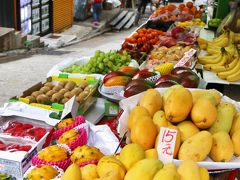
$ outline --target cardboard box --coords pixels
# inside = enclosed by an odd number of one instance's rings
[[[93,87],[88,95],[84,98],[82,103],[80,105],[76,102],[75,104],[76,98],[70,99],[67,103],[63,104],[57,103],[53,103],[49,102],[49,104],[30,103],[25,97],[31,95],[33,91],[37,91],[43,86],[45,82],[41,82],[38,83],[24,91],[21,96],[16,96],[10,99],[9,103],[6,103],[2,111],[0,111],[0,115],[4,116],[15,115],[34,119],[44,121],[48,124],[55,126],[58,122],[69,114],[73,114],[73,117],[77,115],[83,115],[94,102],[95,102],[96,98],[94,95],[96,91],[98,84],[98,80],[88,80],[88,84],[91,84]],[[75,78],[52,77],[54,78],[47,78],[46,82],[50,82],[56,85],[59,81],[66,80],[76,81],[74,82],[78,83],[85,79]]]
[[[19,151],[15,152],[0,151],[0,172],[8,174],[14,177],[18,180],[22,180],[24,174],[28,169],[31,165],[31,161],[32,157],[36,154],[44,147],[48,145],[49,145],[51,137],[52,127],[42,122],[41,123],[43,126],[40,127],[44,127],[47,129],[47,133],[37,142],[33,145],[31,150],[27,152],[23,152]],[[33,124],[34,120],[32,119],[28,119],[20,117],[14,116],[10,116],[12,117],[0,117],[0,121],[3,125],[3,122],[9,120],[9,119],[20,122],[24,119],[26,123],[26,120]],[[22,139],[18,137],[11,137],[13,136],[7,138],[17,139],[14,141],[18,142]],[[3,134],[4,133],[0,133],[1,134],[1,138],[4,139]],[[25,141],[29,141],[31,140],[27,140]]]

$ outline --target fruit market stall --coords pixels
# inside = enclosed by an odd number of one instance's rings
[[[146,23],[139,27],[123,41],[121,49],[104,52],[98,50],[90,57],[70,58],[54,66],[47,75],[47,79],[29,88],[19,96],[12,97],[0,110],[0,179],[19,179],[34,180],[38,179],[85,180],[102,179],[127,180],[192,179],[197,180],[214,178],[231,180],[236,178],[240,167],[240,103],[215,89],[206,89],[207,82],[206,73],[212,71],[225,80],[237,82],[238,66],[239,62],[238,58],[239,34],[229,30],[212,40],[205,40],[202,36],[205,24],[201,19],[205,9],[189,3],[176,5],[171,4],[157,9],[151,16]],[[210,21],[209,26],[216,26],[217,21]],[[196,69],[203,66],[204,69]]]

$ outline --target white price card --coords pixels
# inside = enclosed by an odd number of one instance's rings
[[[196,52],[196,50],[191,48],[188,52],[184,53],[184,57],[183,55],[182,59],[180,59],[176,65],[175,64],[174,68],[184,66],[192,57]]]
[[[158,158],[165,164],[166,163],[171,163],[173,160],[174,151],[177,134],[177,130],[173,129],[167,128],[162,127],[160,130],[157,149],[158,154]]]

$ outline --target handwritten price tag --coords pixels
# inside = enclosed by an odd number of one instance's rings
[[[196,52],[196,50],[195,49],[191,49],[187,52],[186,52],[182,58],[183,59],[180,59],[176,65],[175,64],[174,68],[184,66],[192,57]]]
[[[158,158],[164,163],[171,163],[173,160],[174,151],[177,134],[177,130],[168,128],[161,128],[160,131],[158,142],[157,153],[158,151]]]

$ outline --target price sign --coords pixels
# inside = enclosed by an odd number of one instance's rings
[[[163,126],[160,130],[158,142],[157,153],[158,151],[158,158],[164,163],[171,163],[173,159],[175,145],[177,134],[177,130],[168,128],[163,128]]]
[[[175,64],[174,68],[184,66],[192,57],[196,52],[196,50],[195,49],[191,49],[187,52],[186,52],[182,58],[183,59],[180,59],[176,65]]]

